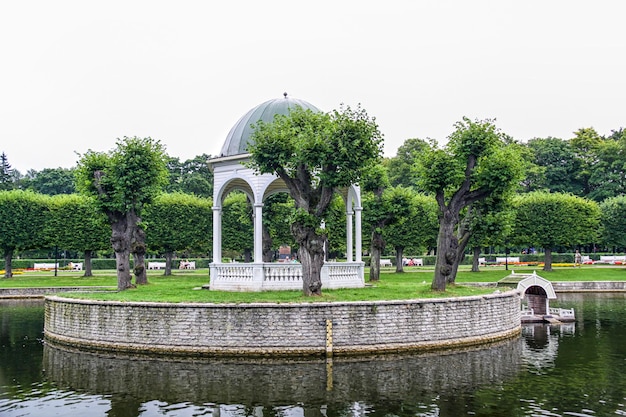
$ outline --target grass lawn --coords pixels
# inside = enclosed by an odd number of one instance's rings
[[[444,293],[430,291],[433,272],[432,268],[407,268],[407,272],[399,274],[393,269],[384,270],[381,274],[381,280],[365,288],[357,289],[323,290],[322,297],[303,297],[300,291],[274,291],[246,293],[201,290],[201,286],[208,283],[208,270],[184,271],[175,270],[172,276],[165,277],[162,271],[148,271],[149,284],[121,292],[116,291],[91,293],[66,294],[71,297],[123,301],[240,303],[267,302],[289,303],[294,302],[326,302],[423,298],[467,296],[492,293],[494,288],[481,288],[462,285],[469,282],[495,282],[512,272],[501,267],[492,267],[484,268],[478,273],[473,273],[466,267],[462,267],[457,276],[457,285],[449,286]],[[94,271],[95,277],[84,278],[80,272],[58,271],[58,276],[54,277],[54,272],[32,271],[8,279],[0,277],[0,288],[34,287],[93,286],[110,286],[114,288],[118,285],[114,270],[107,271]],[[583,266],[582,268],[562,267],[550,272],[536,270],[539,275],[551,281],[617,281],[626,280],[626,267],[603,267]],[[535,268],[515,268],[517,273],[531,273]]]

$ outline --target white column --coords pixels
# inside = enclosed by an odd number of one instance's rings
[[[222,263],[222,224],[221,220],[222,216],[222,208],[218,206],[212,206],[213,214],[213,263]]]
[[[353,211],[346,211],[346,242],[347,262],[352,262],[353,260]]]
[[[354,212],[355,210],[355,217],[356,239],[356,262],[362,262],[362,223],[361,225],[362,219],[362,207],[355,207]]]
[[[263,203],[255,203],[254,206],[254,263],[263,263],[263,255],[262,248],[263,250],[262,239],[262,211]]]

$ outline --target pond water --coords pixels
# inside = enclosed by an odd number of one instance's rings
[[[41,301],[0,301],[0,416],[113,416],[117,417],[156,416],[272,417],[401,416],[626,416],[626,294],[560,294],[557,302],[550,305],[576,308],[576,323],[557,325],[525,325],[519,338],[477,349],[419,354],[301,361],[185,359],[133,357],[119,354],[98,354],[62,349],[42,342],[43,306]]]

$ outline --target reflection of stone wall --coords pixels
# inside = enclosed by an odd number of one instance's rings
[[[335,355],[375,352],[392,352],[417,349],[449,347],[483,343],[510,337],[520,332],[520,312],[518,292],[511,291],[486,296],[442,299],[375,302],[280,304],[202,304],[130,303],[67,299],[53,296],[46,298],[45,335],[49,340],[97,349],[111,349],[141,352],[247,355],[289,354],[294,355],[320,355],[326,352],[327,321],[332,321],[332,350]]]
[[[487,384],[499,384],[516,375],[520,368],[521,338],[515,338],[479,349],[441,353],[425,353],[418,355],[391,355],[375,357],[339,358],[332,359],[332,368],[326,360],[292,361],[201,359],[160,360],[137,357],[105,355],[67,350],[46,345],[43,362],[47,377],[60,388],[70,387],[74,390],[93,394],[131,397],[139,402],[158,400],[173,404],[182,402],[255,405],[308,404],[348,405],[355,401],[378,403],[382,401],[402,401],[420,394],[428,398],[440,395],[454,395]]]

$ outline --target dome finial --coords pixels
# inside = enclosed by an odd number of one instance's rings
[[[284,92],[283,95],[285,99],[287,98],[288,94],[287,92]]]

